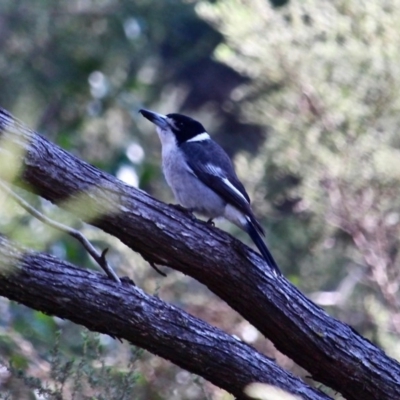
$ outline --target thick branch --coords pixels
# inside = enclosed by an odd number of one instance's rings
[[[262,382],[271,384],[307,399],[323,400],[329,397],[309,387],[300,380],[279,367],[271,360],[244,343],[173,306],[169,305],[158,298],[147,295],[141,290],[129,284],[119,285],[99,274],[75,267],[52,256],[31,251],[25,251],[0,235],[0,295],[11,299],[48,314],[71,320],[92,330],[127,340],[158,355],[170,360],[177,365],[203,377],[240,398],[245,398],[243,390],[250,382]]]
[[[43,197],[57,203],[70,197],[83,199],[88,210],[95,210],[100,214],[108,211],[108,215],[93,221],[89,220],[81,201],[64,203],[64,207],[88,222],[115,236],[139,253],[148,261],[169,266],[195,278],[207,286],[274,342],[277,348],[310,372],[314,379],[318,380],[340,392],[348,399],[367,400],[400,398],[400,365],[348,326],[330,317],[322,310],[305,297],[284,278],[273,278],[262,259],[247,247],[227,234],[198,221],[193,221],[184,214],[152,198],[145,193],[128,186],[109,175],[80,160],[19,124],[6,112],[0,113],[0,135],[25,152],[17,152],[24,167],[23,182],[30,185]]]

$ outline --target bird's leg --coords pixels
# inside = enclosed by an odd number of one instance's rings
[[[171,206],[180,211],[183,212],[190,217],[195,220],[197,220],[197,218],[193,215],[194,209],[190,208],[187,208],[179,204],[170,204]]]
[[[188,212],[192,213],[193,211],[192,209],[188,208],[185,207],[180,204],[169,204],[173,207],[180,211],[184,212]]]
[[[215,227],[215,222],[214,224],[213,218],[209,218],[206,222],[206,224],[210,226]]]

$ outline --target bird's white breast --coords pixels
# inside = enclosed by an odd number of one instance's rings
[[[164,161],[164,157],[168,157],[170,153],[176,151],[177,149],[177,145],[176,141],[175,136],[171,131],[167,131],[157,127],[157,131],[162,147],[162,156]]]
[[[177,145],[174,135],[165,134],[163,131],[159,133],[162,146],[162,160],[163,172],[167,182],[172,190],[177,201],[183,206],[198,212],[212,218],[223,215],[226,203],[213,191],[202,183],[196,176],[187,163],[183,154]]]

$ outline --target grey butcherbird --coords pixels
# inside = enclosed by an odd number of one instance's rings
[[[250,205],[250,199],[243,185],[239,180],[229,157],[221,147],[211,139],[201,123],[187,116],[175,113],[163,115],[142,108],[139,112],[147,119],[155,124],[162,146],[162,168],[167,182],[172,190],[177,201],[186,208],[199,213],[208,217],[210,221],[218,217],[224,217],[248,233],[270,267],[276,274],[281,275],[279,268],[261,236],[265,234],[263,229],[256,219]]]

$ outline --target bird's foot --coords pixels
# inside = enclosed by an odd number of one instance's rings
[[[130,278],[128,276],[124,276],[120,278],[121,282],[124,284],[131,286],[136,286],[135,282]]]
[[[206,224],[212,227],[215,227],[215,222],[214,224],[213,218],[209,218],[206,222]]]
[[[195,220],[197,220],[193,213],[194,210],[190,208],[183,207],[182,205],[178,204],[170,204],[171,206],[180,211],[184,213],[191,218]]]

